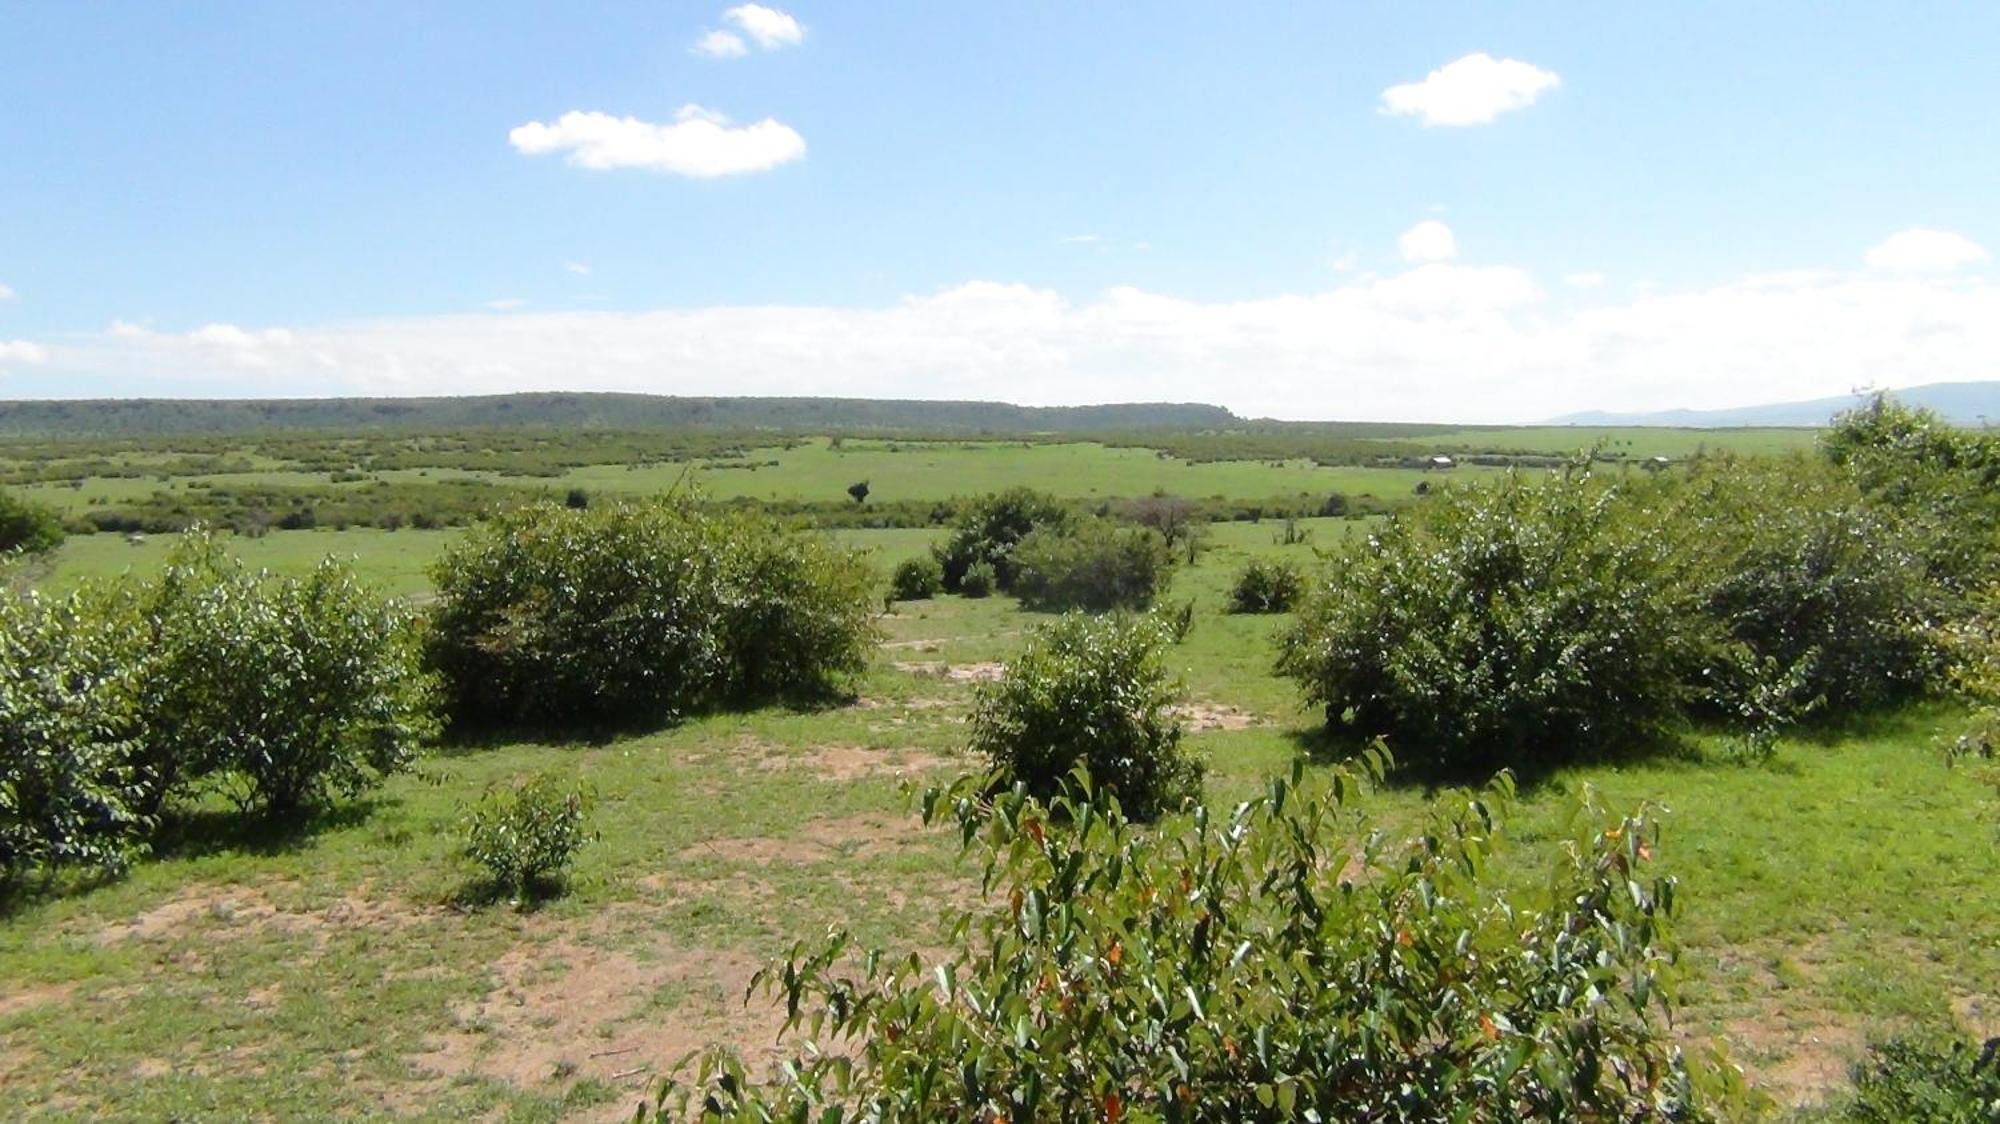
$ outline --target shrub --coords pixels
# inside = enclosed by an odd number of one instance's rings
[[[1283,640],[1278,667],[1325,709],[1329,723],[1390,740],[1418,762],[1434,767],[1543,766],[1572,754],[1626,747],[1655,738],[1675,724],[1691,691],[1684,684],[1710,649],[1675,547],[1621,502],[1617,490],[1573,470],[1536,481],[1515,476],[1477,489],[1442,489],[1431,503],[1344,551]]]
[[[641,504],[601,504],[582,512],[544,504],[506,512],[480,525],[446,553],[434,570],[438,593],[427,657],[445,680],[448,713],[458,722],[661,723],[717,703],[826,689],[835,677],[863,668],[873,640],[871,580],[858,557],[744,511],[705,513],[689,498]]]
[[[137,723],[136,698],[128,668],[133,653],[127,630],[82,594],[52,602],[0,592],[0,887],[32,874],[73,866],[115,871],[142,848],[149,820],[138,811],[129,759]]]
[[[1924,529],[1921,542],[1929,575],[1948,591],[1965,592],[2000,578],[2000,482],[2000,434],[1952,427],[1931,411],[1909,407],[1878,394],[1861,407],[1836,417],[1821,439],[1821,451],[1828,460],[1850,474],[1860,488]]]
[[[1017,789],[990,800],[976,781],[924,795],[925,819],[957,821],[973,864],[984,868],[985,901],[951,924],[948,951],[936,960],[857,950],[846,933],[797,947],[752,984],[785,1005],[791,1059],[761,1086],[725,1048],[711,1049],[687,1081],[666,1081],[653,1098],[663,1119],[944,1121],[1716,1120],[1735,1117],[1748,1098],[1733,1070],[1685,1058],[1671,1023],[1673,882],[1650,869],[1655,830],[1645,814],[1610,823],[1585,803],[1570,847],[1559,849],[1545,895],[1509,893],[1485,876],[1509,790],[1438,802],[1409,844],[1389,845],[1347,801],[1359,786],[1353,772],[1306,780],[1298,768],[1228,814],[1199,810],[1184,834],[1137,829],[1119,809],[1088,801],[1043,803]]]
[[[1239,574],[1231,591],[1231,611],[1241,613],[1276,613],[1287,612],[1294,608],[1304,591],[1305,581],[1302,571],[1290,561],[1257,559],[1249,562]]]
[[[941,564],[934,556],[926,554],[920,557],[907,559],[900,563],[893,572],[891,586],[893,599],[901,601],[928,600],[943,591],[943,572]]]
[[[959,516],[947,541],[934,549],[942,569],[945,589],[958,593],[965,572],[982,562],[993,568],[997,589],[1013,590],[1015,571],[1011,556],[1017,544],[1036,528],[1065,526],[1072,519],[1071,511],[1052,496],[1019,487],[976,500]]]
[[[1022,539],[1013,550],[1014,591],[1028,606],[1043,609],[1143,609],[1150,605],[1167,581],[1171,564],[1164,541],[1151,529],[1093,517],[1064,526],[1040,528]]]
[[[60,545],[65,536],[61,517],[52,509],[20,499],[8,492],[0,489],[0,554],[18,551],[25,554],[44,553]]]
[[[249,573],[205,533],[196,532],[177,543],[159,583],[140,597],[151,626],[149,657],[138,671],[146,750],[138,763],[146,810],[153,810],[184,781],[220,773],[240,785],[239,801],[281,813],[365,790],[410,762],[419,743],[432,734],[430,681],[420,669],[413,621],[404,609],[371,596],[346,564],[328,559],[302,580]]]
[[[1987,1040],[1983,1046],[1958,1038],[1943,1040],[1894,1039],[1874,1047],[1867,1059],[1853,1068],[1854,1094],[1841,1116],[1859,1124],[1989,1124],[2000,1117],[2000,1037]]]
[[[990,563],[980,561],[970,566],[960,580],[959,593],[965,597],[977,599],[991,595],[997,583],[994,568]]]
[[[1165,667],[1166,636],[1157,621],[1121,615],[1098,618],[1071,613],[1036,629],[1022,652],[1007,664],[1001,679],[982,688],[972,722],[971,745],[1001,774],[1040,796],[1060,791],[1078,767],[1086,768],[1100,790],[1112,794],[1134,818],[1151,819],[1199,795],[1204,766],[1181,745],[1182,726],[1173,708],[1183,693]]]
[[[494,890],[524,899],[536,896],[569,869],[575,854],[588,840],[585,825],[588,803],[586,792],[547,770],[517,784],[490,787],[463,817],[461,828],[466,856],[486,870]]]

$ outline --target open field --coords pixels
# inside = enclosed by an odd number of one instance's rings
[[[1010,598],[905,603],[883,621],[887,638],[852,700],[828,710],[719,714],[659,733],[578,745],[508,744],[450,751],[349,809],[282,829],[222,830],[197,820],[123,882],[15,905],[0,931],[0,1042],[7,1096],[21,1111],[68,1116],[483,1116],[513,1120],[616,1119],[682,1054],[719,1038],[763,1057],[776,1021],[767,1006],[739,1002],[750,972],[795,940],[836,922],[889,947],[936,948],[936,909],[974,895],[974,874],[954,863],[954,843],[910,819],[898,778],[941,778],[972,765],[961,749],[976,680],[1007,658],[1036,619]],[[1993,846],[1994,794],[1941,760],[1931,744],[1957,712],[1920,707],[1867,725],[1786,739],[1770,766],[1748,769],[1693,758],[1564,769],[1529,790],[1512,828],[1511,880],[1531,892],[1572,793],[1592,785],[1612,808],[1656,800],[1667,808],[1664,865],[1682,879],[1689,979],[1681,1033],[1691,1041],[1721,1034],[1753,1077],[1785,1102],[1809,1102],[1833,1089],[1871,1034],[1957,1020],[1985,1034],[2000,1030],[2000,861]],[[1310,546],[1277,546],[1275,525],[1221,525],[1200,564],[1177,575],[1171,597],[1196,601],[1196,627],[1172,658],[1190,688],[1193,746],[1211,762],[1211,800],[1245,797],[1309,746],[1317,719],[1271,671],[1270,639],[1285,619],[1222,613],[1226,583],[1248,556],[1309,556]],[[487,784],[553,765],[596,791],[595,831],[566,896],[528,912],[459,905],[473,872],[455,854],[452,821]],[[402,592],[420,590],[422,559],[445,535],[287,532],[237,544],[257,563],[291,570],[328,548],[356,554],[371,581]],[[56,576],[137,564],[158,550],[99,537],[67,546]],[[925,549],[932,531],[844,532],[887,564]],[[1413,821],[1430,796],[1420,787],[1389,787],[1366,802],[1389,825]],[[1309,527],[1321,545],[1363,524],[1326,520]]]

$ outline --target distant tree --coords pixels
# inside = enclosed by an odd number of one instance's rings
[[[870,493],[870,487],[868,482],[864,480],[853,484],[848,487],[847,492],[854,500],[858,504],[864,503]]]
[[[573,487],[568,491],[565,501],[565,506],[572,510],[586,510],[590,505],[589,495],[586,490],[580,487]]]
[[[19,551],[30,554],[45,552],[60,544],[65,536],[59,516],[51,509],[24,501],[0,490],[0,553]]]

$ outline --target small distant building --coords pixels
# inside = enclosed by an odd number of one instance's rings
[[[1456,467],[1455,459],[1447,455],[1440,454],[1429,457],[1426,463],[1427,470],[1450,470]]]
[[[147,537],[143,534],[134,532],[127,535],[126,540],[128,544],[135,546],[144,544]]]
[[[1662,455],[1654,455],[1643,462],[1643,467],[1648,471],[1656,472],[1669,467],[1672,462],[1668,456]]]

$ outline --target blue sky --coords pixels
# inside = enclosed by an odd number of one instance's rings
[[[1269,416],[1521,421],[1573,409],[1723,405],[2000,374],[2000,287],[1996,278],[2000,5],[774,4],[476,4],[0,4],[0,396],[416,394],[558,389],[998,398],[1031,403],[1190,398]]]

